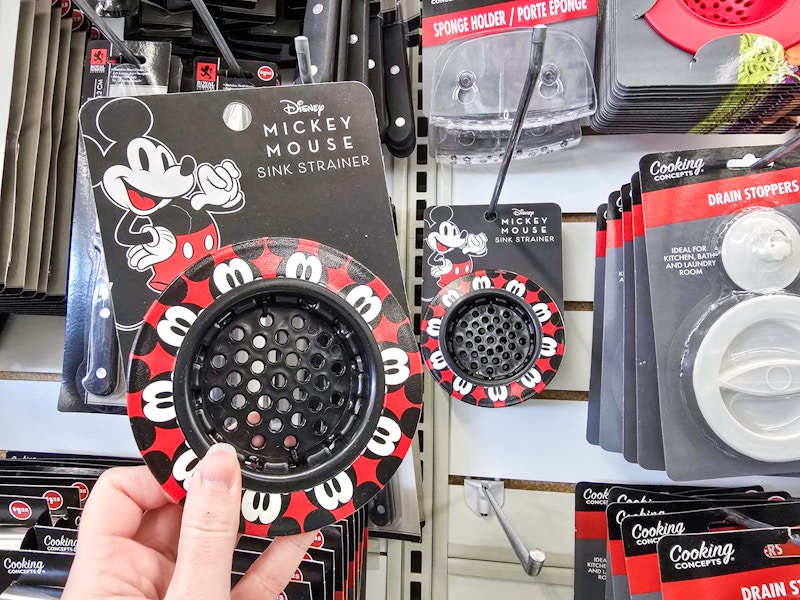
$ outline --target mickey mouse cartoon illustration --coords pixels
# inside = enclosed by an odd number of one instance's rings
[[[160,293],[186,268],[220,247],[219,230],[213,214],[236,212],[244,206],[245,198],[240,182],[241,172],[232,160],[227,159],[216,165],[200,163],[188,155],[178,158],[166,144],[149,134],[153,125],[153,115],[144,103],[134,98],[120,98],[106,104],[98,113],[96,120],[97,131],[103,139],[86,138],[88,152],[101,152],[106,164],[110,163],[94,186],[99,185],[107,198],[124,211],[115,231],[117,244],[125,248],[128,266],[135,271],[151,274],[146,286]]]
[[[487,238],[486,233],[472,234],[462,229],[452,221],[453,213],[449,206],[435,207],[429,214],[430,232],[427,237],[426,242],[432,252],[428,259],[431,275],[438,278],[438,284],[441,289],[453,281],[473,271],[473,257],[485,256],[487,252]]]

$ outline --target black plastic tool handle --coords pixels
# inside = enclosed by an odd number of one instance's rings
[[[340,0],[308,0],[304,19],[303,34],[309,41],[310,54],[312,66],[312,74],[314,82],[319,83],[334,81],[336,62],[336,56],[339,27]]]
[[[379,131],[381,140],[384,140],[387,127],[388,119],[384,89],[383,38],[383,21],[379,14],[370,17],[369,24],[369,47],[368,70],[368,84],[374,98]]]
[[[336,77],[336,81],[345,81],[347,76],[347,44],[350,26],[350,16],[352,0],[340,0],[340,11],[337,56]]]
[[[405,29],[399,4],[398,3],[393,21],[384,26],[383,39],[385,89],[388,120],[385,141],[388,150],[397,158],[405,158],[413,152],[416,145],[416,138],[413,105],[406,44]]]
[[[358,81],[367,85],[368,79],[368,65],[369,37],[370,33],[369,26],[369,0],[351,0],[349,36],[347,42],[347,81]]]
[[[117,387],[117,376],[119,353],[113,310],[109,286],[105,281],[98,279],[95,286],[90,316],[89,339],[87,366],[87,372],[81,383],[86,391],[94,395],[103,397],[111,395]]]

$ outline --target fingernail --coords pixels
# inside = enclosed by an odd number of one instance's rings
[[[231,445],[224,443],[218,443],[211,446],[201,463],[200,468],[200,478],[202,484],[223,485],[231,489],[240,475],[238,462],[235,449]]]

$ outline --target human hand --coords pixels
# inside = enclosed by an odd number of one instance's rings
[[[194,472],[183,508],[173,502],[145,466],[117,468],[108,471],[97,481],[82,516],[75,559],[62,598],[68,600],[150,599],[155,600],[236,600],[277,598],[289,581],[303,557],[316,532],[278,538],[252,566],[237,585],[231,590],[231,572],[233,552],[237,542],[241,500],[241,470],[232,448],[226,444],[215,444]]]

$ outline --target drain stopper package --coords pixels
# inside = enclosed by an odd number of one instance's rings
[[[795,152],[762,169],[747,169],[754,157],[764,156],[765,148],[738,148],[648,155],[641,160],[642,203],[652,306],[661,418],[667,475],[677,480],[756,474],[796,473],[800,471],[800,364],[797,358],[800,351],[800,166],[800,156]]]

